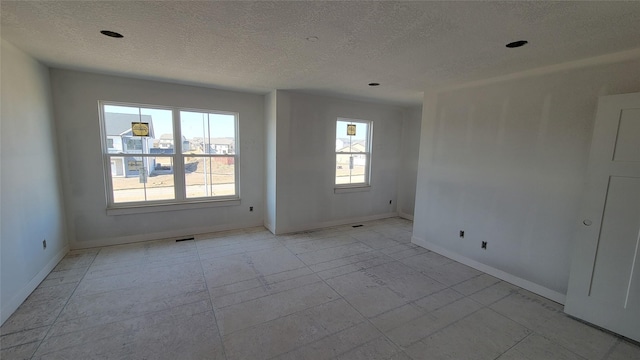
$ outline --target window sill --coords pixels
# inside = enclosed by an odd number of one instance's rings
[[[106,209],[107,215],[111,216],[135,214],[160,212],[167,211],[174,211],[195,209],[215,207],[237,206],[241,203],[240,199],[235,199],[233,200],[199,201],[180,203],[171,203],[148,205],[125,206],[111,207]]]
[[[370,191],[371,187],[370,185],[360,185],[356,186],[352,186],[338,187],[334,188],[334,192],[335,194],[346,193],[361,192],[365,192]]]

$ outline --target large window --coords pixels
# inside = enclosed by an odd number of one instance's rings
[[[101,102],[101,115],[105,172],[107,176],[107,197],[109,207],[161,204],[214,200],[238,199],[237,114],[212,111],[185,110],[166,107],[142,106]]]
[[[372,122],[363,120],[355,120],[339,118],[336,124],[336,162],[335,183],[336,187],[368,186],[369,182],[371,155]]]

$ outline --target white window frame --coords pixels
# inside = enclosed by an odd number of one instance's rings
[[[233,112],[221,111],[146,104],[105,101],[98,101],[99,118],[101,137],[101,147],[104,163],[103,167],[105,183],[106,206],[108,215],[116,215],[196,208],[236,205],[240,205],[240,194],[239,113]],[[114,202],[111,166],[111,158],[124,157],[121,153],[109,153],[104,110],[106,105],[133,107],[164,110],[172,111],[172,121],[174,148],[174,154],[130,154],[136,157],[167,157],[172,159],[173,165],[174,189],[174,199],[164,200],[153,200],[117,203]],[[211,157],[234,157],[234,175],[235,195],[199,197],[193,197],[187,198],[186,192],[184,159],[189,155],[182,152],[182,137],[180,115],[181,111],[231,115],[235,117],[235,154],[220,155],[216,154],[198,154],[198,156]]]
[[[338,122],[346,122],[356,124],[367,124],[367,133],[366,138],[367,147],[365,152],[342,152],[334,151],[334,176],[333,178],[335,193],[347,191],[351,192],[348,190],[359,191],[370,188],[371,184],[371,173],[372,153],[373,131],[373,121],[369,120],[346,118],[338,117],[333,125],[336,132],[333,140],[335,149],[335,141],[338,140],[337,127]],[[337,155],[355,155],[366,154],[366,159],[364,181],[360,183],[338,184],[336,182],[338,166],[337,161]]]

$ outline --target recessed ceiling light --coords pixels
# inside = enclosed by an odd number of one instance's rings
[[[113,31],[107,30],[104,30],[100,31],[100,33],[106,36],[114,38],[123,38],[123,35],[119,33]]]
[[[529,42],[525,40],[520,40],[518,41],[517,41],[506,44],[506,47],[511,48],[515,48],[523,46]]]
[[[372,87],[378,86],[381,84],[379,83],[374,82],[367,84]]]
[[[316,36],[309,36],[311,37],[307,37],[306,40],[311,42],[315,42],[318,41],[319,38]]]

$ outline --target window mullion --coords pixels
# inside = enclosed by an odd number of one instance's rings
[[[174,167],[174,176],[175,196],[177,201],[182,201],[186,199],[185,172],[184,156],[182,148],[182,135],[181,130],[180,111],[175,108],[172,110],[173,122],[174,144],[174,153],[173,157]]]

